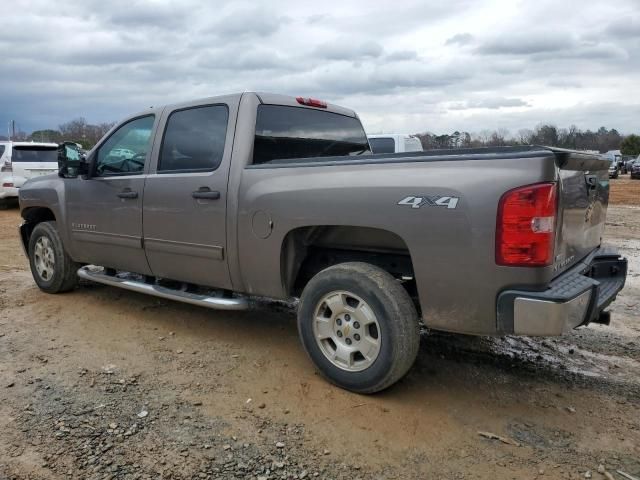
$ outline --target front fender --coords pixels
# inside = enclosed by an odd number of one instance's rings
[[[69,238],[69,230],[67,226],[64,179],[52,175],[29,180],[19,190],[19,197],[20,211],[24,222],[20,229],[20,234],[23,245],[27,250],[29,235],[33,226],[43,220],[42,209],[49,210],[57,223],[57,229],[66,251],[73,259],[75,255],[71,249],[72,243]],[[43,217],[50,221],[52,215]]]

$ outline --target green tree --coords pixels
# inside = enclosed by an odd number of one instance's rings
[[[630,136],[625,137],[621,144],[621,154],[626,155],[636,156],[640,155],[640,136],[634,134],[628,135]]]
[[[50,142],[59,143],[61,140],[61,134],[59,131],[51,129],[46,129],[44,130],[37,130],[32,132],[28,139],[35,142]]]

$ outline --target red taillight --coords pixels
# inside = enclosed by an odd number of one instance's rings
[[[297,97],[296,99],[298,103],[303,105],[308,106],[319,108],[327,108],[327,103],[323,101],[317,99],[311,98]]]
[[[4,182],[6,183],[2,183],[2,187],[14,187],[14,183],[10,182]]]
[[[496,235],[496,261],[497,265],[514,266],[547,266],[552,264],[554,251],[556,215],[557,209],[557,187],[555,183],[542,183],[517,188],[507,192],[501,197],[498,208]]]

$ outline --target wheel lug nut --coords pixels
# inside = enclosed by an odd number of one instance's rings
[[[336,331],[338,332],[336,333],[338,337],[342,337],[343,335],[344,334],[340,331]]]
[[[345,314],[345,316],[344,317],[347,322],[350,321],[351,318],[349,314]]]
[[[346,338],[345,341],[347,345],[351,345],[352,342],[350,338]]]
[[[358,334],[354,334],[354,339],[357,341],[361,340],[360,339],[360,335]]]
[[[353,323],[353,327],[356,329],[359,329],[360,327],[360,325],[358,321],[356,321]]]
[[[342,325],[342,321],[341,319],[337,319],[336,322],[337,325],[340,326]]]

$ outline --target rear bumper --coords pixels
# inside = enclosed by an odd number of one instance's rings
[[[19,194],[19,188],[15,187],[5,187],[1,186],[2,184],[0,183],[0,199],[13,198],[17,198]]]
[[[24,184],[25,180],[23,177],[15,176],[9,172],[10,173],[0,175],[0,199],[11,198],[18,197],[19,193],[19,188]],[[14,186],[2,186],[6,183],[12,184]]]
[[[555,336],[564,334],[579,326],[586,325],[591,322],[608,323],[608,314],[601,315],[624,286],[627,272],[627,260],[619,255],[616,249],[609,247],[600,247],[573,268],[554,279],[545,291],[505,290],[497,298],[497,326],[500,333],[537,336]]]

